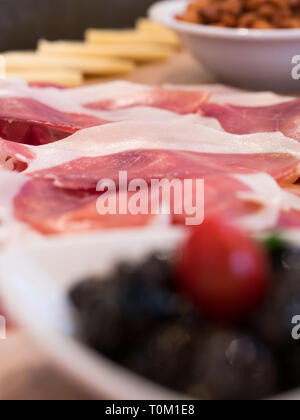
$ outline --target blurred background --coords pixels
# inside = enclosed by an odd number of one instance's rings
[[[128,27],[133,25],[136,18],[145,15],[148,7],[156,1],[154,0],[0,0],[0,50],[3,51],[10,49],[31,49],[35,47],[38,39],[45,38],[49,40],[62,39],[82,39],[84,30],[89,27],[101,27],[105,28],[116,27]]]

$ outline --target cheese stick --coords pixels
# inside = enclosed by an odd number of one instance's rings
[[[142,45],[146,44],[167,45],[175,47],[178,47],[178,41],[174,40],[174,38],[167,36],[159,31],[154,30],[144,30],[146,29],[140,31],[136,30],[108,30],[92,29],[88,29],[85,34],[85,38],[87,42],[91,44],[112,45]]]
[[[81,73],[73,70],[62,70],[58,69],[56,70],[41,71],[35,70],[31,70],[7,71],[7,77],[16,78],[20,78],[25,80],[29,83],[48,83],[56,85],[60,85],[68,87],[77,87],[83,84],[83,77]]]
[[[180,47],[181,43],[179,38],[176,33],[172,30],[164,26],[145,18],[141,18],[137,20],[136,25],[136,30],[140,33],[146,33],[151,34],[155,33],[156,37],[161,39],[161,42],[166,43],[175,47]]]
[[[129,59],[139,63],[148,62],[166,59],[173,55],[174,49],[165,46],[149,44],[135,45],[95,45],[82,42],[62,41],[51,42],[44,40],[40,40],[38,46],[38,51],[40,54],[69,56],[78,57],[115,57]]]
[[[66,57],[58,55],[48,56],[41,55],[33,52],[10,52],[4,54],[6,61],[6,68],[9,70],[44,70],[61,68],[79,71],[87,75],[103,76],[127,74],[131,72],[135,67],[133,62],[129,61],[111,58],[75,57]]]

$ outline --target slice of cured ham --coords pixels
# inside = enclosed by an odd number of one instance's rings
[[[25,184],[14,200],[15,217],[21,222],[25,223],[42,234],[48,234],[69,233],[103,229],[139,227],[145,227],[155,223],[156,216],[152,214],[110,214],[98,214],[97,209],[97,201],[101,194],[94,191],[73,190],[57,188],[53,183],[43,179],[32,179]],[[261,174],[209,176],[205,178],[205,212],[206,216],[214,214],[232,221],[250,232],[261,231],[277,227],[294,227],[300,226],[300,198],[281,189],[269,175]],[[191,214],[176,214],[174,199],[170,204],[170,222],[174,224],[185,225],[186,219]],[[121,201],[124,206],[124,199],[130,200],[132,194],[125,191],[118,191],[116,197],[117,206]],[[145,191],[146,198],[150,197],[149,192]]]
[[[25,144],[38,145],[46,144],[54,142],[64,138],[83,128],[100,125],[106,122],[96,117],[82,114],[70,113],[62,112],[46,105],[33,99],[27,98],[22,98],[0,97],[0,136],[5,139],[16,142],[20,142]]]
[[[132,150],[150,149],[161,150],[177,150],[222,155],[282,154],[300,158],[300,146],[298,142],[285,137],[280,133],[263,133],[248,135],[233,135],[208,127],[181,119],[170,122],[144,121],[134,121],[115,123],[80,131],[68,138],[52,144],[38,147],[29,147],[36,157],[30,161],[27,173],[50,168],[81,158],[105,156]],[[239,163],[239,159],[231,160],[233,173]]]
[[[58,189],[51,183],[44,180],[33,180],[26,183],[14,200],[15,216],[18,220],[27,224],[36,230],[43,234],[71,233],[103,229],[110,229],[138,227],[148,226],[153,218],[151,215],[106,215],[102,216],[98,214],[96,205],[99,193],[88,191]],[[122,200],[122,196],[118,195],[118,200]]]
[[[115,121],[145,120],[158,121],[170,121],[183,114],[189,114],[197,112],[201,106],[205,110],[205,104],[209,99],[222,101],[226,98],[233,103],[240,105],[245,103],[253,105],[259,103],[270,104],[283,102],[288,99],[269,93],[256,94],[244,92],[219,86],[202,86],[188,88],[178,87],[154,88],[126,82],[117,82],[94,86],[63,90],[56,88],[49,88],[40,89],[28,86],[19,82],[9,82],[5,81],[0,83],[0,135],[5,139],[25,144],[38,145],[50,143],[67,137],[71,134],[81,129]],[[194,115],[194,122],[216,128],[222,128],[215,118],[203,117]],[[88,108],[84,105],[88,103]]]
[[[153,215],[99,215],[96,210],[96,203],[99,195],[96,191],[96,183],[105,177],[114,180],[119,188],[117,176],[121,170],[127,170],[128,181],[139,177],[149,183],[153,179],[170,178],[183,179],[200,177],[205,179],[205,206],[206,214],[220,213],[220,217],[237,218],[243,218],[247,215],[258,212],[261,206],[265,205],[264,192],[255,195],[244,180],[238,179],[231,174],[232,155],[219,155],[220,161],[220,167],[216,170],[216,156],[186,152],[143,150],[96,158],[87,158],[88,162],[74,161],[62,168],[55,168],[37,173],[32,173],[33,180],[28,182],[16,199],[16,216],[22,221],[28,223],[34,228],[43,233],[56,233],[80,231],[107,228],[116,228],[134,226],[143,226],[153,222]],[[241,155],[243,163],[240,167],[235,167],[237,173],[249,176],[260,171],[263,166],[268,165],[270,173],[275,177],[289,179],[298,163],[296,159],[287,156],[275,155],[251,156]],[[273,219],[263,217],[259,214],[257,221],[259,228],[276,226],[276,215],[281,213],[277,208],[277,212]],[[186,215],[175,215],[171,207],[171,220],[177,224],[184,224]],[[272,198],[275,204],[281,190],[279,186]],[[255,214],[251,226],[251,230],[255,230]],[[122,191],[118,191],[118,200],[122,200]],[[238,196],[243,192],[248,192],[249,196]],[[259,163],[254,171],[255,161]],[[268,175],[264,174],[269,179],[273,179]]]
[[[190,114],[198,112],[201,105],[209,99],[209,93],[177,90],[172,90],[153,88],[152,90],[148,90],[129,95],[119,97],[115,99],[103,99],[103,100],[86,103],[84,106],[89,109],[109,111],[139,106],[145,106],[164,109],[180,114]]]
[[[293,98],[291,97],[279,95],[272,92],[257,92],[247,91],[218,84],[211,84],[207,85],[192,85],[188,86],[168,85],[165,86],[166,88],[171,89],[189,91],[199,91],[206,92],[210,94],[209,103],[219,103],[235,105],[242,106],[262,106],[273,105],[293,100]]]
[[[194,152],[167,150],[141,150],[128,151],[105,156],[79,158],[58,166],[30,173],[32,177],[43,179],[52,180],[57,187],[73,190],[95,190],[99,180],[108,178],[117,183],[120,171],[127,171],[129,180],[141,178],[148,183],[153,179],[194,178],[206,178],[210,176],[221,174],[266,172],[283,184],[291,184],[299,178],[300,170],[298,159],[288,154],[253,154],[249,155],[201,153]]]
[[[22,184],[14,199],[14,213],[17,220],[42,233],[49,234],[112,228],[146,226],[155,222],[156,217],[150,214],[100,215],[96,207],[100,192],[95,191],[98,181],[108,178],[115,181],[117,188],[117,202],[122,201],[126,192],[117,184],[120,171],[127,171],[129,181],[141,177],[149,186],[152,179],[193,179],[200,178],[205,180],[205,214],[216,213],[234,220],[252,231],[283,225],[295,224],[300,212],[299,196],[288,191],[299,178],[300,144],[286,130],[287,125],[274,123],[274,108],[290,115],[296,115],[296,101],[283,101],[276,105],[260,107],[260,120],[258,109],[254,104],[246,110],[255,114],[259,124],[266,124],[263,130],[244,131],[244,121],[231,130],[242,131],[231,133],[224,121],[211,110],[218,109],[240,111],[246,107],[231,105],[225,106],[207,102],[210,95],[229,95],[223,91],[203,93],[201,89],[190,90],[169,88],[163,89],[121,83],[101,86],[62,90],[51,88],[39,89],[21,85],[0,88],[0,100],[12,106],[4,106],[4,111],[11,110],[16,138],[10,138],[5,131],[8,118],[4,119],[3,134],[7,139],[0,139],[0,165],[8,171],[23,172],[14,176],[22,177]],[[186,214],[176,214],[175,203],[171,202],[170,221],[175,224],[185,224]],[[21,123],[15,119],[14,101],[18,102]],[[93,105],[88,109],[82,106],[87,103],[107,103],[100,109]],[[231,96],[239,97],[253,94],[231,91]],[[177,115],[197,112],[200,107],[205,115]],[[262,110],[268,110],[268,126],[264,119]],[[275,113],[277,123],[282,121],[281,115]],[[33,125],[24,129],[25,120]],[[30,140],[26,140],[25,132],[28,128]],[[39,112],[38,122],[33,118]]]
[[[246,134],[264,132],[274,132],[278,131],[282,133],[287,137],[300,141],[300,99],[293,100],[270,106],[256,107],[215,104],[213,103],[202,105],[202,112],[204,116],[217,119],[225,131],[235,134]]]
[[[26,183],[15,199],[15,214],[18,220],[27,223],[35,229],[44,234],[49,234],[84,231],[99,229],[138,227],[146,226],[155,222],[155,216],[150,214],[145,215],[141,214],[135,215],[130,214],[100,215],[97,211],[97,201],[99,193],[88,191],[58,189],[50,182],[35,179]],[[234,179],[226,177],[220,178],[213,177],[208,179],[205,191],[207,198],[207,203],[206,207],[209,212],[223,212],[223,216],[230,217],[247,214],[255,208],[252,204],[248,206],[243,202],[237,203],[234,192],[239,191],[247,191],[248,187]],[[175,224],[184,224],[186,214],[178,215],[174,214],[174,203],[172,201],[170,219]],[[117,202],[124,200],[124,192],[120,191],[117,194]],[[125,196],[130,199],[130,193]]]
[[[145,86],[128,83],[111,83],[92,87],[62,90],[54,87],[41,89],[14,82],[0,82],[0,136],[7,140],[34,145],[40,145],[54,142],[64,138],[81,129],[100,125],[110,121],[117,121],[137,119],[161,120],[174,118],[177,114],[188,114],[197,112],[201,104],[208,100],[210,94],[203,92],[189,92],[150,88]],[[90,101],[97,103],[116,103],[120,105],[100,107],[96,106],[84,107],[85,103]],[[140,96],[142,100],[136,100]],[[128,101],[124,107],[124,101]]]
[[[78,88],[69,89],[64,93],[68,98],[74,102],[84,105],[92,103],[97,103],[102,104],[101,109],[111,110],[117,108],[145,106],[173,110],[178,110],[180,114],[184,112],[181,108],[185,107],[188,111],[199,104],[206,102],[210,98],[212,90],[208,85],[198,86],[192,86],[188,88],[180,86],[164,86],[159,88],[130,82],[122,82],[118,81],[94,86],[86,86]]]
[[[24,193],[18,196],[16,203],[18,217],[44,232],[51,233],[67,230],[81,230],[103,226],[117,226],[139,223],[150,223],[152,217],[129,218],[115,216],[102,218],[96,213],[96,203],[97,199],[96,186],[101,179],[113,179],[118,186],[118,176],[120,171],[127,171],[129,181],[136,178],[142,178],[148,183],[153,179],[177,179],[204,178],[206,183],[207,208],[211,211],[218,208],[227,210],[230,215],[257,210],[257,206],[238,199],[236,189],[227,189],[226,200],[220,193],[225,191],[225,179],[231,179],[233,174],[249,175],[264,172],[275,179],[283,186],[290,186],[299,178],[299,143],[285,137],[280,133],[257,134],[242,136],[230,134],[197,124],[179,120],[172,124],[159,122],[126,122],[110,124],[81,131],[64,140],[52,144],[39,147],[31,147],[5,142],[6,152],[14,157],[14,162],[19,159],[29,167],[24,173],[33,180],[28,182]],[[174,222],[182,222],[184,217],[174,216]],[[47,217],[38,218],[38,211],[42,215],[45,209]],[[43,188],[46,193],[43,201]],[[75,228],[73,218],[76,214]],[[68,223],[62,222],[67,217]],[[32,219],[39,219],[38,224]],[[56,195],[58,203],[54,204]],[[26,207],[30,210],[22,212]],[[54,208],[60,213],[55,213]]]
[[[33,150],[35,150],[19,143],[9,142],[11,141],[4,140],[0,138],[0,168],[8,170],[14,172],[22,172],[27,169],[28,163],[36,158],[36,156]]]

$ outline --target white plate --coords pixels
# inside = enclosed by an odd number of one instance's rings
[[[152,229],[121,231],[65,237],[33,245],[19,245],[8,249],[2,254],[0,263],[1,293],[8,310],[20,325],[24,327],[52,358],[54,362],[75,380],[94,393],[96,397],[119,400],[176,399],[177,395],[132,374],[90,350],[77,340],[73,325],[72,311],[68,303],[67,294],[71,286],[87,276],[95,274],[101,275],[111,270],[115,263],[126,260],[134,261],[143,257],[154,250],[172,249],[183,237],[182,230],[153,228]]]
[[[7,308],[17,322],[22,326],[53,360],[55,364],[80,385],[91,391],[98,398],[121,400],[165,400],[182,399],[183,397],[139,377],[95,353],[79,341],[74,330],[73,315],[67,297],[68,292],[72,286],[89,275],[103,275],[112,269],[116,263],[126,260],[134,261],[139,260],[155,250],[171,250],[177,247],[185,233],[180,229],[168,228],[170,229],[152,228],[152,229],[121,231],[64,237],[30,245],[19,245],[8,248],[0,257],[0,289]],[[300,399],[298,391],[280,397],[280,399]]]
[[[300,91],[300,80],[292,80],[292,70],[296,65],[291,63],[293,57],[300,54],[300,29],[256,30],[248,29],[221,28],[184,22],[176,20],[176,15],[183,12],[190,0],[170,0],[160,2],[151,7],[149,11],[150,18],[175,30],[193,55],[223,82],[253,89],[295,91]]]

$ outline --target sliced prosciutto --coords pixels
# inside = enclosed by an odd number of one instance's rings
[[[11,142],[0,138],[0,168],[14,172],[22,172],[28,168],[28,163],[36,158],[34,151],[28,147],[19,143]]]
[[[95,190],[99,180],[108,178],[117,183],[120,171],[127,171],[129,181],[140,177],[149,184],[152,179],[195,178],[204,178],[220,174],[265,172],[269,174],[282,184],[291,184],[299,178],[300,172],[299,162],[296,157],[286,154],[215,154],[168,150],[148,150],[140,149],[103,156],[79,158],[58,166],[30,173],[31,177],[50,180],[58,187],[71,190]]]
[[[52,234],[103,229],[137,227],[142,227],[155,223],[156,215],[144,214],[133,215],[129,213],[125,215],[117,214],[100,215],[97,211],[97,200],[100,194],[94,191],[69,190],[56,188],[53,184],[44,180],[35,179],[26,183],[14,201],[16,219],[28,224],[34,229],[44,234]],[[235,217],[247,214],[257,210],[256,206],[242,202],[237,203],[235,196],[236,191],[248,191],[247,187],[232,178],[225,177],[221,178],[212,177],[207,179],[205,193],[207,197],[206,211],[211,212],[221,213],[227,217]],[[178,215],[174,214],[174,203],[172,200],[170,219],[171,223],[184,225],[186,214]],[[124,200],[124,192],[120,191],[117,194],[117,202]]]
[[[97,202],[101,194],[94,191],[72,190],[58,188],[48,181],[40,179],[33,179],[25,184],[14,200],[14,214],[19,221],[28,224],[33,229],[43,234],[53,234],[70,233],[104,229],[114,229],[138,227],[145,227],[156,223],[157,216],[150,214],[106,214],[99,214],[97,210]],[[300,226],[300,198],[281,189],[268,174],[251,174],[240,178],[234,175],[214,176],[208,176],[205,180],[205,216],[216,215],[234,222],[250,232],[261,231],[279,226]],[[169,222],[173,224],[182,226],[186,224],[186,218],[192,215],[184,213],[180,214],[176,213],[175,197],[171,197]],[[125,191],[117,191],[116,202],[124,204],[125,195],[129,201],[133,194]],[[142,194],[149,198],[149,191],[142,190]],[[252,187],[253,181],[260,183]]]
[[[117,190],[121,189],[118,183],[119,171],[127,171],[128,181],[141,178],[149,184],[152,179],[191,179],[200,178],[205,180],[206,212],[221,211],[232,217],[239,217],[250,212],[257,212],[261,205],[258,200],[245,200],[237,194],[248,185],[236,179],[232,175],[252,176],[263,172],[270,180],[275,179],[282,187],[290,187],[299,177],[299,160],[300,144],[278,133],[256,134],[244,136],[233,135],[190,122],[174,121],[172,125],[160,122],[140,122],[116,123],[80,131],[69,138],[50,145],[38,147],[23,146],[36,156],[27,160],[28,168],[24,173],[31,179],[16,199],[16,215],[22,221],[45,233],[76,231],[102,228],[106,226],[112,227],[146,225],[153,221],[153,217],[112,216],[100,216],[95,209],[98,196],[96,186],[99,181],[107,178],[115,181]],[[185,216],[173,215],[172,219],[174,223],[184,223]],[[26,160],[26,156],[19,149],[19,156]],[[123,194],[122,188],[117,194]]]
[[[173,85],[167,84],[166,88],[170,89],[188,91],[200,91],[210,93],[209,103],[219,103],[243,106],[264,106],[277,104],[293,100],[293,98],[291,97],[279,95],[269,91],[263,92],[256,92],[238,89],[224,85],[218,84],[192,85]]]
[[[0,81],[0,135],[3,139],[30,145],[41,145],[55,142],[67,137],[77,131],[85,128],[102,125],[108,122],[134,120],[170,120],[181,114],[197,113],[201,104],[208,100],[210,94],[201,92],[188,92],[163,89],[151,89],[145,86],[128,83],[113,83],[100,85],[96,87],[87,87],[76,89],[67,89],[63,90],[55,87],[44,87],[43,89],[15,82]],[[109,106],[101,107],[92,105],[104,101],[106,104],[118,102],[119,106]],[[132,102],[124,106],[121,102],[129,98]],[[89,101],[93,102],[91,106],[83,106]],[[141,101],[134,98],[142,97]],[[133,105],[139,108],[133,110]],[[150,112],[148,106],[152,107]],[[126,93],[130,91],[130,96]]]
[[[94,230],[139,227],[147,226],[153,218],[152,216],[139,215],[135,216],[131,215],[108,215],[102,216],[98,214],[96,204],[99,193],[88,191],[58,189],[51,183],[44,180],[33,180],[26,183],[14,200],[15,216],[18,220],[27,224],[36,230],[43,234],[52,234],[82,232]]]
[[[274,132],[278,131],[282,133],[287,137],[300,141],[300,99],[290,101],[281,103],[270,106],[238,106],[227,104],[225,105],[213,103],[203,105],[201,111],[204,116],[217,119],[225,131],[234,134],[247,134],[263,132]]]
[[[172,90],[156,88],[155,89],[138,92],[134,94],[119,97],[112,99],[104,99],[97,101],[89,102],[83,105],[87,108],[94,110],[110,111],[129,108],[131,107],[144,106],[168,110],[178,114],[192,114],[198,112],[201,105],[209,99],[210,95],[209,93],[194,91]]]
[[[26,98],[22,98],[0,97],[0,136],[7,140],[32,145],[40,145],[55,142],[67,137],[77,131],[88,127],[100,125],[106,122],[94,116],[88,115],[62,112],[46,105],[34,99]]]
[[[35,172],[39,170],[53,168],[60,165],[68,163],[73,160],[84,158],[106,156],[136,150],[162,150],[194,152],[221,155],[252,155],[272,154],[289,155],[296,158],[300,157],[300,146],[298,142],[285,137],[280,133],[263,133],[248,135],[234,135],[183,119],[163,122],[151,121],[133,121],[110,124],[79,131],[68,138],[52,144],[38,147],[28,147],[37,156],[29,164],[27,173]],[[235,160],[231,160],[232,172],[239,166],[239,160],[237,156]]]
[[[300,172],[300,147],[296,133],[299,102],[269,96],[266,101],[277,105],[257,107],[252,101],[250,107],[207,103],[213,91],[197,89],[161,89],[129,84],[114,84],[63,90],[52,88],[39,89],[22,86],[8,86],[2,89],[0,83],[0,129],[3,137],[0,141],[0,166],[7,171],[23,173],[9,175],[20,176],[21,184],[12,201],[15,219],[22,225],[44,234],[53,234],[125,227],[142,227],[157,223],[157,214],[98,214],[97,201],[106,194],[96,191],[99,180],[110,179],[116,183],[116,203],[122,203],[125,197],[134,198],[119,181],[119,173],[126,170],[128,182],[139,178],[145,182],[140,196],[144,198],[153,179],[181,180],[192,179],[194,191],[196,179],[205,180],[205,215],[214,213],[232,220],[249,231],[260,231],[278,226],[295,224],[300,214],[300,198],[295,191]],[[175,201],[171,198],[169,218],[163,220],[171,223],[185,225],[187,213],[178,214]],[[231,91],[231,95],[236,97],[236,104],[245,99],[249,93]],[[180,115],[198,113],[200,109],[203,115]],[[212,95],[226,95],[221,91]]]

